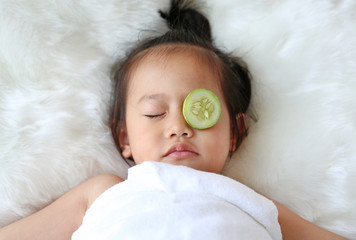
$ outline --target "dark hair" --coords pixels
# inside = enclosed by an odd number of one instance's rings
[[[251,80],[249,72],[245,63],[239,58],[231,56],[221,51],[213,46],[209,21],[201,14],[191,7],[191,2],[181,0],[171,0],[171,6],[168,13],[159,10],[160,16],[167,21],[170,30],[161,36],[146,40],[130,53],[125,60],[117,64],[113,70],[113,76],[116,83],[115,94],[111,119],[111,128],[115,143],[118,149],[121,150],[119,139],[120,130],[125,124],[126,103],[128,82],[132,70],[137,63],[156,47],[170,44],[189,47],[194,46],[202,48],[208,53],[207,56],[211,58],[211,62],[215,62],[220,79],[220,85],[222,90],[229,114],[232,128],[232,137],[237,140],[233,144],[232,149],[236,150],[244,138],[247,134],[247,130],[243,120],[237,120],[236,117],[241,117],[241,114],[246,112],[250,102],[251,94]],[[217,61],[212,59],[217,57]]]

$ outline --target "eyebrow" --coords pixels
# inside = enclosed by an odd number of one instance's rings
[[[159,93],[157,94],[151,94],[145,95],[139,99],[138,103],[140,103],[145,101],[158,100],[167,99],[168,95],[167,97],[167,94]]]

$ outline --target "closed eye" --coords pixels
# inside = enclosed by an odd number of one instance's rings
[[[161,117],[165,115],[165,113],[160,113],[162,114],[152,114],[144,115],[144,116],[152,119]]]

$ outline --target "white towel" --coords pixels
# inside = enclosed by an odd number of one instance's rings
[[[145,162],[130,169],[127,180],[110,188],[96,199],[85,215],[82,225],[72,236],[72,240],[109,239],[183,239],[206,240],[225,239],[244,239],[248,240],[259,239],[282,239],[278,218],[278,212],[273,202],[258,194],[251,189],[234,180],[221,175],[199,171],[186,167],[154,162]]]

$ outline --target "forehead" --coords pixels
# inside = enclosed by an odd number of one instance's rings
[[[202,83],[207,84],[207,83],[220,85],[220,60],[215,53],[201,47],[182,44],[168,44],[166,45],[153,47],[142,52],[136,58],[129,77],[129,86],[134,86],[140,83],[148,87],[154,84],[169,83],[161,80],[175,80],[180,81],[189,80],[192,85],[200,84]]]

